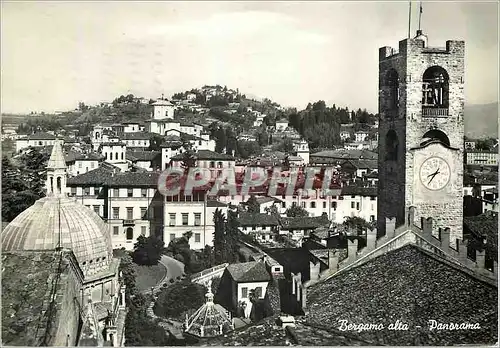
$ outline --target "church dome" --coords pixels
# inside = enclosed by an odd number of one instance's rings
[[[2,248],[3,252],[14,251],[41,250],[53,250],[59,247],[72,250],[83,272],[86,276],[106,270],[112,257],[112,250],[108,227],[102,219],[93,211],[74,200],[67,197],[45,197],[38,200],[30,207],[24,211],[8,224],[2,232]]]

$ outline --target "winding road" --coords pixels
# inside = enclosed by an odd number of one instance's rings
[[[162,256],[159,262],[166,268],[167,272],[166,276],[153,288],[153,299],[148,307],[147,312],[150,317],[160,320],[159,326],[170,332],[178,338],[182,338],[182,323],[173,323],[166,320],[155,315],[153,310],[154,304],[157,298],[157,294],[161,291],[162,288],[165,283],[169,284],[170,279],[176,280],[176,278],[184,273],[184,264],[166,255],[162,255]]]

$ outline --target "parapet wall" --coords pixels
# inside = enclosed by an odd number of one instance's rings
[[[468,273],[490,283],[496,284],[498,277],[498,268],[496,260],[492,270],[487,269],[485,263],[485,251],[476,251],[476,261],[471,260],[467,255],[467,244],[462,240],[457,240],[453,243],[455,247],[450,246],[450,228],[439,229],[439,238],[432,236],[432,227],[433,223],[432,218],[421,218],[421,227],[415,226],[412,221],[415,214],[415,207],[410,207],[407,211],[405,222],[403,225],[396,227],[396,218],[386,218],[386,235],[376,239],[377,229],[367,230],[367,244],[365,248],[358,250],[358,240],[348,241],[348,257],[339,263],[338,255],[333,255],[330,259],[330,265],[328,270],[320,273],[318,281],[312,280],[303,285],[307,287],[319,281],[326,280],[339,273],[347,270],[354,266],[362,264],[376,257],[410,243],[417,245],[430,252],[462,268]]]

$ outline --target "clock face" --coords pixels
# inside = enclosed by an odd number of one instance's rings
[[[450,167],[447,162],[443,159],[439,157],[430,157],[424,161],[420,169],[420,179],[422,183],[427,189],[435,191],[443,189],[447,185],[450,180],[451,170],[450,172]]]

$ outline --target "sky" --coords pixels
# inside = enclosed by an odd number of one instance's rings
[[[375,113],[378,107],[378,48],[384,46],[398,47],[398,42],[408,37],[408,1],[366,2],[193,2],[47,2],[1,2],[1,112],[62,111],[76,108],[79,101],[91,105],[130,93],[148,98],[158,98],[205,85],[219,84],[258,97],[266,97],[283,105],[302,109],[310,102],[325,100],[328,105],[346,106],[351,109],[364,108]],[[422,29],[429,37],[429,46],[444,47],[446,40],[466,40],[466,63],[465,82],[466,104],[498,103],[498,2],[423,2]],[[412,3],[412,37],[418,26],[418,3]]]

